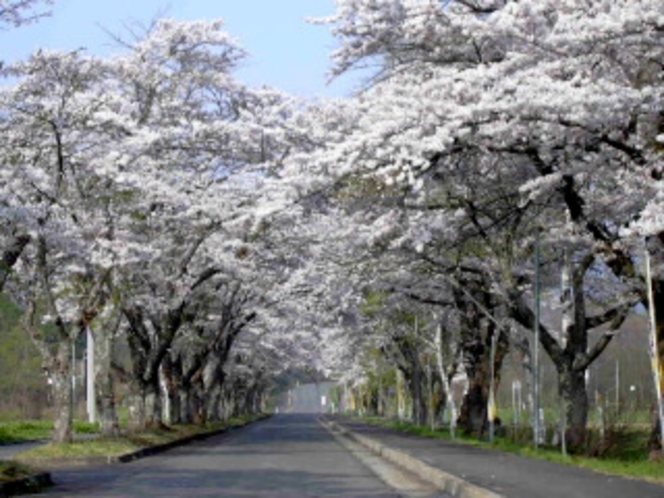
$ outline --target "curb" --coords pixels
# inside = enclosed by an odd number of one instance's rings
[[[328,428],[333,428],[379,456],[409,471],[428,482],[440,490],[451,495],[456,498],[505,498],[504,496],[487,489],[471,483],[453,475],[431,466],[411,455],[405,452],[390,448],[371,438],[355,433],[338,423],[321,417],[319,421]]]
[[[203,433],[196,434],[172,441],[147,447],[131,452],[119,455],[109,456],[57,459],[46,459],[42,460],[34,459],[15,459],[20,462],[47,468],[61,467],[64,465],[79,466],[94,465],[111,465],[121,463],[126,463],[167,451],[171,449],[189,444],[193,442],[200,441],[238,429],[240,429],[252,424],[269,418],[272,414],[268,414],[244,425],[235,427],[227,427]]]
[[[207,433],[197,434],[173,441],[143,448],[135,451],[119,455],[107,456],[99,456],[75,458],[45,459],[25,459],[17,458],[16,460],[22,463],[34,465],[43,468],[56,468],[64,466],[113,465],[113,464],[126,463],[167,451],[174,448],[228,432],[235,428],[225,428]]]
[[[5,498],[13,496],[35,492],[39,491],[54,484],[49,473],[45,472],[25,478],[0,484],[0,498]]]
[[[114,456],[78,458],[43,461],[16,459],[21,462],[46,467],[59,467],[63,465],[109,465],[129,462],[161,453],[174,448],[222,434],[251,425],[269,418],[272,414],[268,414],[242,426],[236,427],[228,427],[209,432],[197,434],[166,443],[148,447],[129,453]],[[7,498],[13,496],[35,492],[54,485],[50,472],[43,472],[29,477],[0,484],[0,498]]]

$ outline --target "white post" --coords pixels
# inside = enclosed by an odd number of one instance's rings
[[[660,365],[657,336],[657,331],[654,296],[652,285],[651,265],[649,252],[646,245],[645,253],[646,271],[646,278],[648,297],[650,324],[650,350],[653,376],[656,390],[660,430],[660,437],[661,447],[664,448],[664,389],[662,385],[662,365]]]
[[[95,376],[94,347],[94,337],[90,328],[86,327],[87,343],[87,351],[86,390],[87,409],[88,419],[89,423],[95,423],[97,419],[96,408]]]

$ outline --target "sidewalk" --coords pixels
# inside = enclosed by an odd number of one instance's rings
[[[0,445],[0,460],[9,460],[13,459],[15,455],[21,452],[43,445],[47,443],[47,441],[33,441],[29,442],[24,442],[4,445]]]
[[[378,427],[371,426],[339,416],[325,416],[327,420],[333,421],[354,433],[377,441],[387,447],[397,449],[427,464],[471,483],[510,498],[664,498],[664,486],[630,479],[606,475],[575,467],[478,448],[460,443],[424,438]]]

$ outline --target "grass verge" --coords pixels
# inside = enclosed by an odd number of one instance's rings
[[[12,461],[0,461],[0,483],[8,482],[29,477],[35,474],[35,470],[24,464]]]
[[[505,437],[497,437],[493,443],[459,435],[453,441],[486,449],[495,450],[584,468],[608,474],[631,478],[643,479],[664,485],[664,461],[650,461],[647,446],[648,434],[646,430],[623,427],[613,437],[613,445],[600,457],[595,457],[576,455],[563,455],[559,448],[547,447],[542,447],[536,450],[528,443],[517,443]],[[452,440],[448,430],[433,430],[429,427],[418,426],[414,424],[377,417],[356,417],[361,421],[372,425],[379,426],[423,437]]]
[[[53,425],[52,421],[38,420],[28,420],[24,421],[0,422],[0,445],[12,444],[30,441],[41,440],[50,438],[53,430]],[[94,434],[99,432],[99,425],[81,421],[74,421],[74,432],[78,434]]]
[[[79,441],[63,444],[48,444],[34,448],[21,453],[16,458],[21,461],[29,463],[33,462],[38,463],[46,461],[58,461],[70,459],[80,459],[102,457],[116,457],[151,447],[163,445],[191,437],[220,431],[224,429],[243,426],[262,418],[262,416],[249,416],[234,419],[221,423],[213,423],[202,426],[198,425],[188,425],[164,426],[158,429],[137,433],[129,433],[117,438],[99,438]]]
[[[0,444],[10,444],[49,438],[53,428],[53,424],[48,421],[21,421],[19,422],[6,422],[0,423]]]

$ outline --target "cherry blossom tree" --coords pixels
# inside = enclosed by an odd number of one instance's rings
[[[161,20],[128,54],[101,61],[78,52],[66,54],[41,52],[11,68],[20,83],[5,92],[4,104],[8,112],[3,126],[5,162],[13,167],[2,170],[8,205],[16,215],[16,226],[40,242],[25,248],[9,244],[4,257],[13,265],[21,257],[12,291],[27,309],[26,328],[40,345],[57,343],[57,348],[42,347],[47,367],[53,371],[58,406],[57,441],[71,438],[70,344],[84,328],[91,327],[103,357],[98,378],[106,388],[101,399],[112,400],[110,351],[117,330],[126,336],[133,353],[132,378],[141,406],[151,400],[153,408],[151,415],[137,409],[139,425],[159,421],[159,370],[175,338],[200,315],[201,303],[221,297],[232,281],[251,281],[256,270],[250,263],[252,231],[263,215],[255,211],[263,175],[258,165],[282,154],[271,135],[271,116],[284,115],[283,96],[271,90],[250,91],[229,75],[243,53],[222,30],[221,22],[178,23]],[[56,332],[44,337],[40,322],[54,325]],[[113,431],[113,407],[108,403],[109,416],[101,417]],[[236,313],[224,323],[236,323],[240,316]],[[25,246],[28,236],[18,239]]]
[[[54,438],[60,442],[71,439],[71,346],[76,337],[103,308],[107,295],[104,290],[109,271],[91,264],[88,244],[98,234],[99,224],[105,215],[93,193],[105,180],[89,169],[91,158],[106,151],[110,137],[99,134],[95,126],[97,114],[106,104],[103,92],[99,92],[104,67],[99,61],[77,53],[63,54],[40,52],[24,63],[19,63],[11,67],[12,74],[21,79],[15,88],[5,90],[3,102],[7,115],[2,127],[5,140],[3,147],[8,203],[14,211],[22,213],[20,228],[34,240],[21,254],[10,290],[26,307],[26,328],[44,356],[44,367],[52,376],[58,416]],[[53,324],[48,333],[38,326],[39,322]]]
[[[5,198],[5,192],[0,192],[0,211],[5,229],[0,232],[0,292],[3,288],[12,268],[23,250],[30,241],[30,236],[20,225],[15,218],[18,214]],[[43,4],[50,4],[51,0],[15,0],[13,1],[4,1],[0,7],[0,29],[6,29],[32,23],[47,13],[39,13],[33,9]]]
[[[515,263],[530,253],[538,226],[545,226],[552,242],[571,248],[581,240],[594,251],[593,261],[601,261],[623,283],[626,296],[600,317],[617,325],[636,298],[645,301],[644,285],[635,269],[635,259],[626,248],[625,230],[644,215],[647,201],[657,199],[660,155],[654,154],[661,100],[661,4],[652,1],[599,3],[591,6],[574,2],[503,2],[365,1],[340,2],[337,15],[328,20],[343,44],[335,55],[337,73],[362,64],[377,64],[375,84],[358,99],[363,110],[359,128],[343,144],[328,151],[321,161],[339,174],[355,170],[421,191],[426,184],[455,179],[449,175],[458,166],[468,180],[451,187],[460,189],[465,202],[455,206],[445,199],[440,207],[448,212],[447,219],[464,218],[486,243],[488,228],[518,219],[525,229],[519,256],[495,261],[490,282],[501,290],[497,297],[510,303],[519,298],[509,286],[519,289],[529,272]],[[567,342],[566,355],[577,357],[574,368],[560,367],[561,394],[570,401],[585,388],[568,389],[570,375],[577,377],[607,344],[609,334],[593,349],[585,351],[585,339]],[[512,209],[504,217],[487,202],[485,190],[471,187],[483,178],[511,182]],[[568,403],[568,425],[583,431],[587,414],[582,403]],[[596,320],[584,316],[576,321],[580,338]],[[434,238],[429,225],[421,225],[419,238],[425,245]],[[584,314],[582,303],[576,302],[577,318]],[[580,346],[573,352],[568,348],[575,341]],[[575,258],[583,272],[583,257]]]

